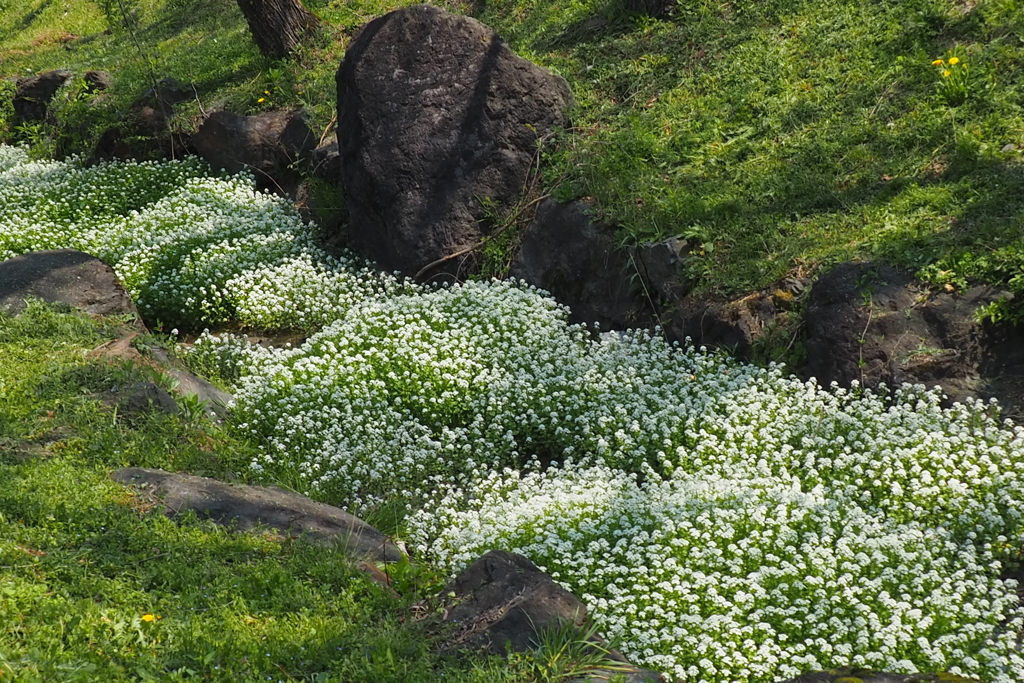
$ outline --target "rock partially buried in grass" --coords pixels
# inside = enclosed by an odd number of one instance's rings
[[[453,645],[472,647],[484,646],[501,655],[508,648],[515,652],[532,649],[538,630],[569,620],[581,627],[586,621],[587,609],[577,597],[562,587],[522,555],[493,549],[458,574],[447,589],[451,602],[446,611],[446,620],[458,625],[458,630],[451,640]]]
[[[51,303],[64,304],[74,309],[95,315],[138,315],[137,309],[112,268],[99,259],[83,252],[67,249],[29,253],[0,263],[0,309],[15,314],[22,312],[26,307],[25,298],[32,297]]]
[[[213,479],[146,468],[124,468],[111,474],[114,481],[141,489],[152,494],[166,509],[168,517],[192,511],[219,524],[244,531],[270,527],[292,537],[302,537],[319,544],[343,546],[347,554],[355,560],[382,562],[398,561],[402,556],[401,550],[380,532],[356,517],[338,508],[316,502],[304,496],[283,489],[223,483]]]
[[[484,647],[498,654],[536,650],[545,630],[562,629],[567,625],[575,626],[564,632],[567,637],[586,642],[600,655],[606,653],[601,664],[588,669],[572,680],[603,681],[620,675],[628,683],[654,683],[662,679],[658,673],[632,666],[616,650],[606,650],[600,638],[585,630],[587,609],[577,597],[562,587],[522,555],[493,549],[458,574],[447,589],[448,602],[445,612],[445,620],[457,626],[447,645],[447,649],[472,649]]]
[[[60,69],[43,73],[36,76],[19,79],[13,103],[14,109],[19,123],[27,123],[47,120],[49,113],[49,103],[60,88],[73,78],[73,73],[65,69]]]
[[[117,406],[118,410],[129,415],[138,415],[150,413],[178,414],[181,410],[174,398],[164,389],[152,382],[139,381],[113,388],[103,396],[104,400]]]
[[[548,198],[540,204],[535,219],[523,235],[522,245],[511,266],[510,275],[550,292],[559,302],[571,307],[571,322],[598,323],[602,329],[624,329],[652,324],[654,315],[648,301],[634,292],[631,283],[635,270],[628,253],[617,248],[613,227],[596,224],[588,214],[590,206],[581,201],[562,203]]]

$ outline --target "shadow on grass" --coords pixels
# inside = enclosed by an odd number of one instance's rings
[[[14,27],[14,32],[17,33],[27,29],[53,4],[53,0],[44,0],[40,6],[35,9],[28,12],[18,20]]]

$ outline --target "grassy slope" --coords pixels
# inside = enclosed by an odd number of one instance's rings
[[[622,226],[622,241],[633,242],[683,234],[699,245],[688,265],[704,290],[735,295],[768,285],[789,274],[812,275],[823,265],[853,257],[880,257],[918,271],[936,283],[962,287],[970,277],[1024,290],[1023,68],[1024,9],[1019,0],[972,1],[776,0],[736,3],[705,0],[681,3],[670,22],[627,16],[616,0],[491,0],[474,3],[453,0],[438,4],[477,16],[497,29],[516,50],[567,77],[577,97],[576,130],[564,135],[548,169],[548,183],[560,197],[591,196],[604,215]],[[157,76],[170,75],[196,86],[196,101],[183,107],[177,126],[192,126],[201,110],[221,106],[245,112],[281,105],[308,105],[319,130],[328,131],[333,114],[335,69],[353,29],[407,0],[306,0],[328,29],[294,58],[276,64],[258,56],[233,0],[139,0],[138,48],[122,27],[104,36],[105,16],[88,0],[0,2],[0,76],[60,67],[111,69],[120,77],[112,97],[102,107],[110,118]],[[952,76],[964,78],[964,99],[944,88],[950,81],[931,61],[955,55],[961,60]]]
[[[431,652],[431,640],[407,618],[407,599],[394,599],[358,572],[339,552],[266,536],[233,534],[195,519],[177,525],[109,479],[110,470],[127,464],[199,472],[228,479],[241,469],[252,448],[197,418],[161,415],[121,416],[96,398],[114,384],[149,377],[140,369],[87,360],[85,352],[118,335],[116,326],[38,306],[16,319],[0,314],[0,559],[0,680],[49,681],[207,680],[212,681],[432,681],[442,674],[446,680],[513,681],[514,673],[498,662],[450,662]]]

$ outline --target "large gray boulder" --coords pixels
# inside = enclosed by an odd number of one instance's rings
[[[115,315],[128,314],[138,316],[138,311],[113,269],[98,258],[82,252],[66,249],[30,253],[0,263],[0,309],[14,314],[24,310],[27,298],[36,298],[51,303],[62,303],[72,308],[96,315]]]
[[[350,242],[357,251],[386,267],[414,275],[431,263],[478,243],[484,233],[479,222],[486,216],[485,200],[500,214],[519,200],[538,151],[538,141],[554,128],[565,124],[571,93],[565,81],[513,53],[495,32],[472,18],[458,16],[427,4],[397,10],[366,24],[350,46],[337,74],[338,106],[338,138],[343,188],[350,213]],[[471,255],[441,263],[428,275],[456,275],[472,268]]]
[[[223,483],[213,479],[146,468],[124,468],[110,475],[117,482],[137,488],[155,497],[164,507],[168,515],[173,516],[189,511],[240,531],[264,528],[271,528],[293,536],[299,536],[315,542],[343,546],[349,556],[356,560],[397,561],[402,557],[401,551],[383,534],[356,517],[338,508],[316,502],[304,496],[283,489]]]

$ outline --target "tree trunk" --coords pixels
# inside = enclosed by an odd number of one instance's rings
[[[319,25],[316,17],[303,7],[300,0],[237,0],[237,4],[245,17],[255,42],[263,55],[273,58],[282,58],[288,55],[300,41],[305,33]]]

